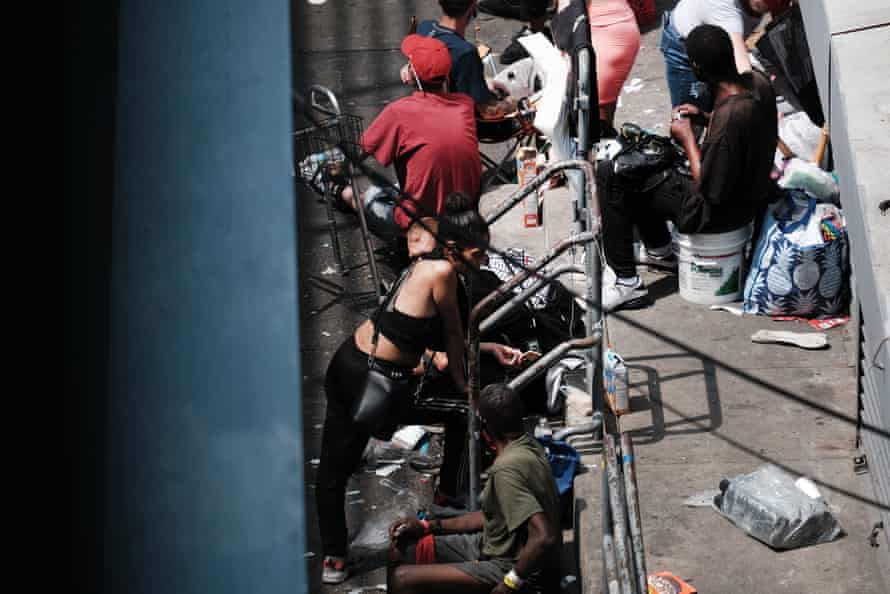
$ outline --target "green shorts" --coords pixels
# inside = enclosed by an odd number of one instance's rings
[[[482,559],[481,547],[482,533],[460,534],[440,535],[434,537],[435,563],[451,565],[480,582],[493,587],[502,581],[504,576],[509,572],[513,565],[512,561],[505,559]],[[405,563],[412,564],[416,563],[416,548],[413,544],[406,547],[403,552],[403,559]]]

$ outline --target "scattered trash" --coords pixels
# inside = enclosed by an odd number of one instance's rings
[[[387,442],[371,438],[368,443],[363,454],[363,459],[368,466],[373,467],[389,464],[399,464],[404,463],[406,454],[405,449],[391,442]]]
[[[317,555],[313,552],[309,551],[305,553],[304,554],[304,558],[309,559],[314,557]]]
[[[330,332],[326,331],[322,331],[321,334],[326,337],[330,337],[332,336]]]
[[[768,464],[749,474],[721,481],[720,488],[722,492],[716,499],[716,510],[751,536],[775,549],[784,550],[832,541],[843,534],[843,530],[830,511],[828,505],[812,481],[795,477],[775,465]]]
[[[715,498],[722,493],[719,489],[709,489],[702,492],[687,497],[683,502],[686,507],[711,507],[716,509]]]
[[[751,336],[752,342],[759,343],[765,343],[786,344],[809,350],[821,349],[828,346],[827,334],[821,332],[817,333],[800,333],[784,331],[759,330]]]
[[[413,450],[420,441],[427,433],[422,426],[416,425],[409,425],[401,428],[392,435],[391,443],[404,449],[409,450]]]
[[[616,352],[611,349],[606,349],[603,354],[603,381],[606,401],[614,414],[619,415],[630,412],[628,385],[628,370],[622,357]]]
[[[329,266],[322,270],[321,273],[323,275],[333,275],[337,273],[336,269],[330,266]]]
[[[367,586],[362,587],[348,590],[347,594],[363,594],[367,592],[375,592],[379,591],[383,592],[387,592],[387,584],[378,584],[377,585]]]
[[[649,594],[697,594],[697,590],[692,586],[673,574],[665,571],[647,575],[647,589]]]
[[[366,501],[363,499],[356,499],[348,502],[349,505],[356,505],[364,503]]]
[[[713,311],[724,311],[732,314],[739,317],[743,316],[744,313],[742,309],[737,307],[726,305],[712,305],[708,308]]]
[[[775,321],[794,321],[803,322],[818,330],[826,330],[849,323],[850,316],[844,316],[820,319],[809,319],[797,316],[774,316],[771,318]]]
[[[382,477],[387,477],[400,469],[402,465],[395,463],[391,463],[376,469],[375,474]]]
[[[428,472],[440,467],[442,463],[441,457],[434,457],[421,454],[413,457],[409,462],[411,468],[419,472]]]
[[[313,466],[318,466],[320,463],[320,459],[318,458],[314,458],[309,460],[309,464]]]
[[[378,513],[369,514],[364,517],[365,521],[352,543],[351,547],[370,550],[382,550],[388,548],[390,543],[389,528],[396,520],[406,517],[416,517],[419,506],[419,501],[416,495],[407,488],[403,488],[388,479],[380,479],[380,484],[393,492],[386,500],[386,505],[381,505]],[[377,510],[379,506],[371,505],[370,510]]]
[[[307,0],[310,5],[320,6],[321,5],[325,4],[327,0]]]
[[[349,496],[353,496],[361,494],[361,491],[357,489],[355,490],[351,490],[346,492],[346,495]]]
[[[634,93],[639,91],[643,88],[644,84],[641,78],[633,78],[630,82],[623,87],[624,92],[629,93]]]
[[[567,588],[571,584],[577,581],[577,577],[574,575],[566,575],[561,578],[560,583],[560,588]]]

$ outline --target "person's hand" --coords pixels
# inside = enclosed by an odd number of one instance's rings
[[[390,536],[393,543],[398,547],[401,543],[402,539],[408,540],[421,538],[426,532],[422,523],[416,518],[405,517],[393,523],[390,529]]]
[[[492,349],[492,353],[496,359],[502,366],[509,367],[515,366],[520,363],[521,352],[517,349],[502,344],[494,343]]]
[[[403,84],[414,84],[414,78],[411,72],[409,64],[405,64],[400,71],[400,78]]]
[[[695,136],[690,118],[675,111],[672,116],[670,131],[671,136],[677,139],[682,145],[689,141],[695,142]]]
[[[678,116],[682,117],[687,116],[689,117],[703,114],[700,108],[693,104],[685,103],[675,107],[672,111],[672,120],[678,119]]]
[[[490,90],[497,96],[499,100],[503,99],[509,96],[510,94],[509,88],[503,83],[501,81],[493,80],[489,80],[489,86]]]

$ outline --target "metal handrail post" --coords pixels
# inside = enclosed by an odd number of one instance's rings
[[[606,434],[603,441],[603,450],[605,458],[605,471],[608,477],[608,495],[612,520],[613,540],[619,580],[623,594],[635,594],[635,581],[631,576],[632,563],[627,545],[628,541],[627,516],[626,501],[623,495],[623,483],[617,460],[616,441],[614,435]]]
[[[633,557],[634,561],[637,585],[640,593],[647,592],[647,573],[645,559],[645,551],[642,533],[642,525],[635,469],[635,461],[631,436],[627,433],[621,433],[620,440],[626,503],[628,508],[628,516]]]

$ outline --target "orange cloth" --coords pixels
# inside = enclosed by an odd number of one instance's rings
[[[431,533],[418,540],[415,550],[415,563],[418,565],[435,563],[435,554],[434,537]]]
[[[640,34],[635,15],[626,0],[588,0],[588,15],[591,31],[591,40],[596,56],[599,101],[600,105],[615,103],[632,68],[640,46]]]

